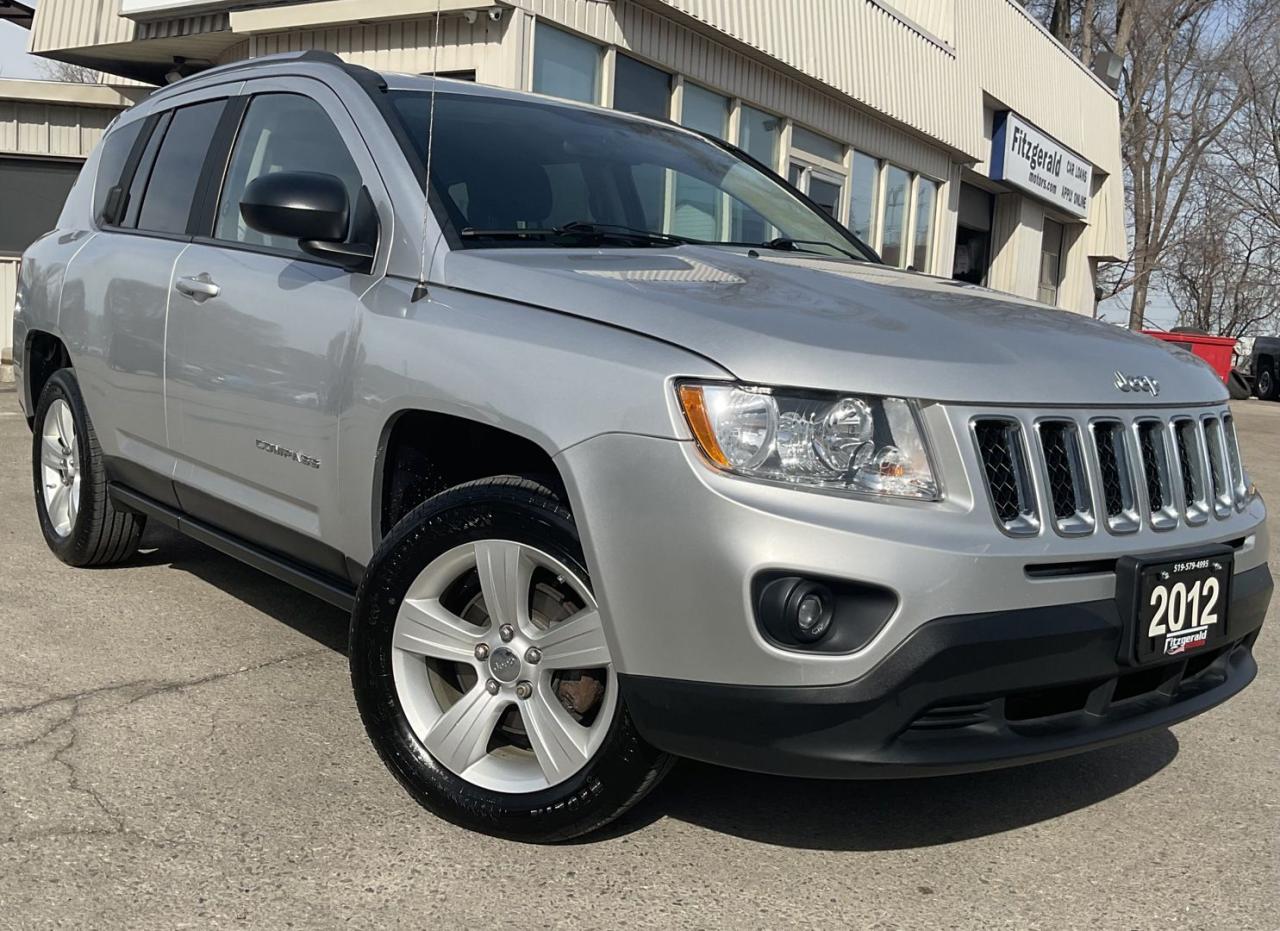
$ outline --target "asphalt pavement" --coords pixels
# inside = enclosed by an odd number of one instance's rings
[[[1273,615],[1258,646],[1261,676],[1240,697],[1205,716],[1110,749],[1004,772],[923,781],[836,783],[763,777],[684,762],[652,796],[603,835],[559,847],[537,848],[476,836],[431,817],[405,795],[368,746],[353,704],[344,654],[346,618],[341,612],[164,529],[149,530],[138,558],[123,568],[74,571],[46,550],[36,523],[30,480],[30,435],[12,393],[0,391],[0,928],[554,928],[670,928],[1261,929],[1280,928],[1280,630]],[[1260,488],[1280,501],[1280,404],[1237,404],[1241,442]]]

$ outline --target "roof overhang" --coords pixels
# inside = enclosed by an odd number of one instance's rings
[[[34,16],[34,8],[17,0],[0,0],[0,21],[11,22],[21,27],[30,30]]]

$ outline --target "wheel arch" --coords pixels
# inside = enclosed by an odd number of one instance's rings
[[[29,423],[34,421],[35,409],[45,385],[53,374],[61,368],[73,367],[72,359],[62,338],[48,330],[32,329],[26,334],[23,358],[23,409],[27,412]]]
[[[375,547],[405,514],[430,497],[464,482],[501,475],[516,475],[536,479],[549,488],[569,507],[566,484],[544,438],[504,426],[500,427],[472,417],[408,405],[393,412],[383,424],[374,461],[371,517]]]

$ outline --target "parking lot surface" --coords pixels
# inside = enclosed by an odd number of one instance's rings
[[[30,435],[11,391],[0,393],[0,928],[368,927],[665,928],[1192,928],[1273,930],[1280,926],[1280,631],[1273,615],[1259,645],[1260,678],[1236,700],[1198,719],[1095,753],[1005,772],[924,781],[831,783],[765,777],[682,763],[658,791],[602,836],[546,849],[470,835],[423,812],[402,792],[365,740],[348,685],[344,614],[163,528],[148,531],[141,554],[126,568],[73,571],[46,551],[36,523],[30,480]],[[1263,492],[1280,501],[1280,404],[1236,404],[1245,456]]]

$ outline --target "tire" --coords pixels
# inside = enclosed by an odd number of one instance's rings
[[[370,739],[392,773],[422,806],[455,824],[490,835],[533,843],[559,842],[596,830],[625,812],[658,784],[674,761],[642,740],[624,706],[572,516],[546,487],[524,478],[500,477],[460,485],[425,502],[404,517],[375,553],[357,594],[350,635],[351,676],[357,704]]]
[[[1246,400],[1250,398],[1252,393],[1248,382],[1242,374],[1237,370],[1233,369],[1229,374],[1227,382],[1230,398],[1233,400]]]
[[[1255,389],[1258,397],[1263,400],[1274,401],[1280,396],[1280,383],[1271,367],[1262,367],[1258,371]]]
[[[114,565],[128,559],[137,551],[146,518],[115,506],[109,497],[103,456],[73,371],[66,367],[54,373],[45,384],[35,410],[32,454],[33,480],[37,511],[42,533],[50,549],[64,563],[77,567]]]

